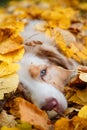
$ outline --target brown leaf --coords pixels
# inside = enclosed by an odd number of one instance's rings
[[[7,114],[6,111],[3,110],[0,114],[0,127],[4,126],[13,127],[17,124],[16,123],[14,116],[12,115]]]
[[[20,98],[15,98],[14,100],[9,102],[8,106],[10,107],[10,113],[14,115],[19,118],[20,118],[21,121],[27,122],[31,124],[37,128],[41,130],[49,130],[50,126],[51,126],[50,121],[48,118],[47,114],[43,111],[38,108],[38,107],[33,104],[31,104],[31,103],[27,101],[22,98],[18,97]]]

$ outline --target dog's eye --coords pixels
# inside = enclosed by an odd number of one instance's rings
[[[42,77],[46,75],[46,69],[44,69],[40,71],[40,76]]]

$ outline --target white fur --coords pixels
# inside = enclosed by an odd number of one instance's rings
[[[60,105],[65,110],[67,107],[67,103],[66,99],[63,94],[62,92],[61,92],[53,86],[52,85],[47,83],[44,81],[38,81],[32,78],[29,72],[29,67],[31,64],[38,65],[49,65],[49,64],[48,60],[44,59],[41,59],[34,54],[32,54],[32,49],[31,51],[27,51],[24,56],[20,63],[21,68],[20,69],[19,74],[18,72],[19,76],[20,82],[22,82],[25,87],[30,91],[32,100],[37,106],[41,107],[42,105],[46,100],[47,99],[52,97],[57,99],[57,100]],[[34,40],[37,41],[37,40],[43,42],[43,44],[49,44],[53,43],[53,39],[47,36],[43,33],[36,30],[35,29],[35,25],[39,23],[43,22],[45,21],[37,20],[31,20],[27,26],[25,28],[24,32],[21,33],[22,37],[23,37],[25,42],[26,42],[30,41],[29,42]]]
[[[45,103],[46,99],[51,98],[56,98],[58,102],[63,109],[64,111],[67,107],[67,102],[63,94],[58,90],[50,84],[48,84],[43,81],[42,82],[37,81],[31,77],[28,70],[29,70],[30,63],[31,64],[37,65],[41,65],[45,64],[48,65],[49,63],[48,61],[41,59],[37,57],[32,54],[25,54],[25,55],[21,61],[20,63],[21,67],[19,73],[20,83],[21,81],[28,90],[29,90],[31,94],[31,98],[34,104],[35,104],[40,107]]]
[[[29,23],[25,28],[23,32],[21,34],[25,41],[25,43],[29,41],[34,41],[32,40],[40,41],[46,44],[50,44],[53,43],[53,39],[48,36],[47,36],[42,32],[35,29],[35,26],[38,24],[44,23],[44,21],[40,20],[32,20],[30,21],[29,22]]]

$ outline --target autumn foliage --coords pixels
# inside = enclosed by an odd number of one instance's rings
[[[20,1],[10,1],[6,7],[1,7],[0,10],[0,101],[5,103],[4,107],[0,115],[0,126],[1,130],[25,130],[23,129],[30,130],[47,130],[51,129],[58,130],[87,130],[87,2],[81,2],[78,0],[69,1],[71,0],[40,0],[22,0]],[[69,70],[77,72],[77,76],[73,78],[65,88],[65,94],[68,101],[68,107],[64,114],[65,117],[60,118],[59,120],[55,119],[51,121],[48,116],[46,112],[41,110],[31,103],[20,96],[16,95],[10,100],[5,98],[6,93],[8,96],[11,92],[15,93],[18,87],[19,82],[19,78],[17,73],[20,67],[18,63],[22,58],[24,53],[24,44],[23,46],[24,39],[20,34],[24,29],[29,22],[36,19],[45,20],[41,24],[37,24],[35,27],[36,31],[42,32],[53,40],[55,45],[60,51],[63,54],[67,57],[73,59],[81,65],[75,70]]]

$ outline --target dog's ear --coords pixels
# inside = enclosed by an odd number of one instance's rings
[[[73,60],[69,58],[68,58],[61,53],[56,49],[57,48],[51,45],[40,45],[42,46],[37,46],[36,50],[35,48],[36,55],[43,58],[47,58],[50,62],[62,67],[66,69],[75,69],[77,67],[77,63]]]
[[[43,42],[37,41],[33,41],[31,42],[25,43],[25,50],[28,54],[28,52],[31,53],[32,53],[42,58],[50,60],[48,61],[52,63],[53,63],[66,69],[75,69],[77,67],[77,63],[73,60],[69,58],[68,58],[61,53],[57,48],[52,45],[46,44],[41,43]]]
[[[25,53],[34,53],[35,48],[37,48],[37,46],[41,46],[43,43],[40,41],[33,41],[35,40],[24,43]]]

